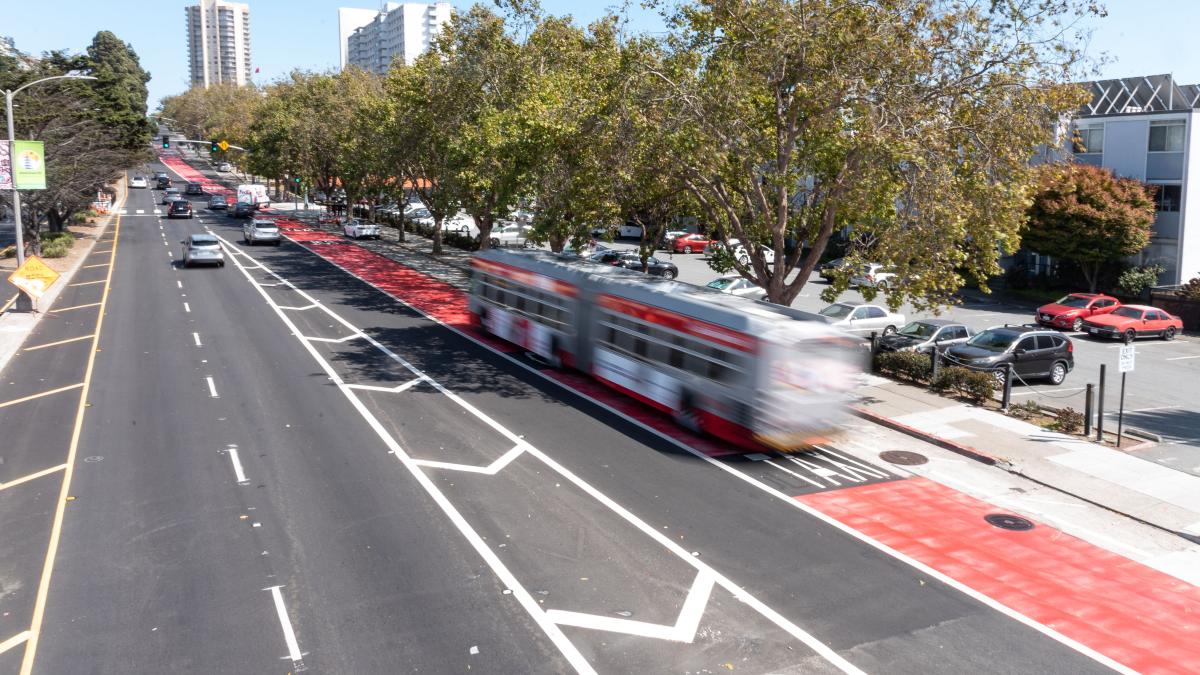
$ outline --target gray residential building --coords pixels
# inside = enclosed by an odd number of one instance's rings
[[[218,0],[201,0],[198,4],[186,7],[190,80],[192,86],[209,86],[223,83],[241,85],[249,84],[251,77],[250,22],[248,4]]]
[[[1117,175],[1139,179],[1158,187],[1156,218],[1149,246],[1131,259],[1130,263],[1142,265],[1159,264],[1166,270],[1160,278],[1161,284],[1181,284],[1200,275],[1200,138],[1196,135],[1195,114],[1200,105],[1200,85],[1178,85],[1170,74],[1089,82],[1092,98],[1071,121],[1078,141],[1072,149],[1075,161],[1111,169]]]
[[[368,14],[363,11],[345,8],[339,9],[339,34],[342,41],[342,67],[353,65],[377,74],[386,74],[394,59],[401,58],[405,64],[412,64],[427,49],[453,15],[449,2],[425,3],[406,3],[386,2],[380,11]]]

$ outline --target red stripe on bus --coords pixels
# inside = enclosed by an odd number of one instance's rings
[[[536,288],[577,298],[579,291],[574,285],[545,275],[495,261],[472,257],[472,265],[493,274]]]
[[[623,298],[602,293],[598,300],[600,305],[610,310],[691,335],[705,341],[712,342],[744,352],[753,353],[757,351],[757,340],[753,337],[712,323]]]

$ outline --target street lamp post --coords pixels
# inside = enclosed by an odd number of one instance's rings
[[[17,140],[16,133],[13,129],[13,98],[23,90],[38,84],[52,80],[92,80],[97,79],[89,75],[56,75],[24,84],[10,91],[6,89],[4,93],[4,111],[8,118],[8,161],[13,162],[13,142]],[[13,225],[17,232],[17,268],[25,262],[25,225],[21,221],[21,194],[14,179],[12,191],[13,215]],[[17,302],[13,309],[18,312],[33,312],[33,299],[26,295],[24,291],[17,289]]]

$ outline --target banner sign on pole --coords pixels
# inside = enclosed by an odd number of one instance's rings
[[[1119,371],[1123,373],[1130,372],[1135,369],[1135,349],[1134,345],[1121,345],[1119,356]]]
[[[0,190],[13,190],[12,169],[10,158],[10,142],[0,142]]]
[[[46,190],[46,174],[44,144],[40,141],[21,141],[13,140],[12,145],[12,153],[11,162],[15,188],[19,190]]]

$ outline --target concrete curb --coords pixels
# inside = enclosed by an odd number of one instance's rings
[[[1031,476],[1015,467],[1008,461],[991,455],[969,446],[963,445],[908,426],[873,412],[857,407],[851,407],[852,413],[861,418],[986,465],[993,466],[1042,486],[1155,529],[1178,537],[1195,544],[1200,544],[1200,536],[1178,531],[1125,512],[1072,491]]]
[[[99,226],[96,237],[92,239],[71,267],[61,273],[59,281],[38,302],[38,307],[52,307],[59,294],[68,285],[101,238],[105,235],[113,220],[124,206],[129,191],[122,180],[117,186],[119,198]],[[45,316],[47,311],[41,309],[30,315],[17,315],[11,312],[0,313],[0,326],[6,325],[4,321],[23,320],[19,322],[24,324],[9,332],[10,338],[0,340],[0,372],[2,372],[13,356],[18,352],[28,336]]]

